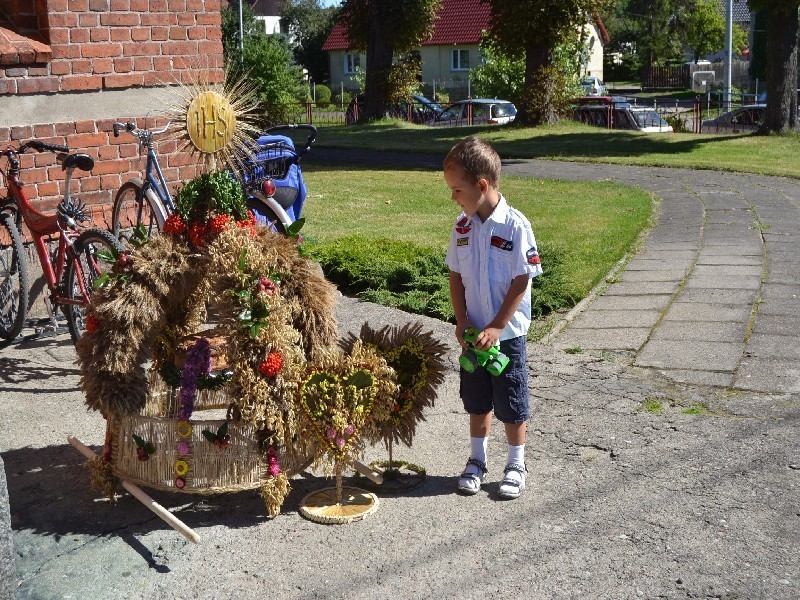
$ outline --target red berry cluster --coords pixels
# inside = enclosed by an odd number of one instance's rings
[[[226,214],[221,214],[214,217],[210,220],[209,225],[210,231],[217,234],[228,229],[232,220],[230,216]]]
[[[208,227],[203,223],[199,221],[193,221],[189,226],[188,233],[191,244],[197,248],[204,246],[206,242],[206,236],[208,232]]]
[[[137,457],[139,461],[145,462],[149,460],[150,456],[146,450],[142,447],[137,447]]]
[[[270,448],[267,453],[268,459],[268,471],[271,476],[275,477],[282,472],[274,449]]]
[[[184,234],[187,228],[181,217],[176,213],[169,216],[166,220],[163,228],[163,232],[170,235],[180,236]]]
[[[98,318],[94,315],[90,315],[86,317],[85,326],[85,330],[90,333],[94,333],[99,327],[99,322]]]
[[[263,292],[270,296],[274,294],[278,289],[277,284],[265,276],[259,279],[257,287],[259,292]]]
[[[248,230],[252,236],[255,232],[255,229],[257,222],[255,215],[253,211],[247,210],[247,218],[236,222],[236,227],[243,228]]]
[[[133,267],[134,260],[132,255],[130,251],[126,251],[121,253],[115,262],[113,270],[116,273],[123,273],[131,271]]]
[[[219,449],[223,449],[227,448],[230,442],[231,438],[230,434],[226,434],[221,437],[217,437],[214,441],[215,446]]]
[[[282,367],[283,363],[282,355],[278,352],[270,352],[266,360],[260,362],[259,371],[264,377],[273,377],[279,373]]]

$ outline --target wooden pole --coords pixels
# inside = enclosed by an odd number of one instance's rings
[[[160,518],[192,542],[199,543],[200,539],[199,535],[181,521],[166,509],[151,498],[139,487],[132,483],[122,480],[122,486],[130,493],[140,501]],[[69,443],[85,456],[87,459],[98,458],[97,454],[75,437],[71,435],[67,437]]]
[[[375,483],[379,485],[383,483],[383,478],[381,474],[372,470],[366,465],[358,461],[354,460],[350,463],[357,471]]]

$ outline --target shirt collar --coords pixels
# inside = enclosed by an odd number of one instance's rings
[[[499,199],[499,200],[493,211],[487,220],[487,222],[490,221],[501,222],[505,221],[509,208],[507,203],[505,199],[501,193]]]

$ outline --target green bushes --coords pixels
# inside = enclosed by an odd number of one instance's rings
[[[314,90],[315,88],[315,100],[317,105],[321,107],[326,107],[331,104],[331,91],[329,87],[325,85],[321,84],[316,84]]]
[[[316,245],[309,239],[304,246],[309,255],[320,263],[327,278],[337,284],[343,293],[355,295],[364,300],[452,322],[454,318],[449,292],[449,270],[444,260],[444,252],[435,251],[412,243],[385,239],[371,239],[361,235],[352,235]],[[559,310],[571,308],[582,296],[579,291],[571,289],[565,280],[565,270],[560,257],[564,255],[563,249],[539,247],[545,274],[534,279],[532,285],[532,317],[542,317]]]

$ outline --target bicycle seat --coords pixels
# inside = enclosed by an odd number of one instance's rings
[[[68,156],[62,163],[62,169],[65,170],[71,168],[77,168],[84,171],[91,171],[94,166],[94,159],[89,155],[82,153],[76,153]]]

